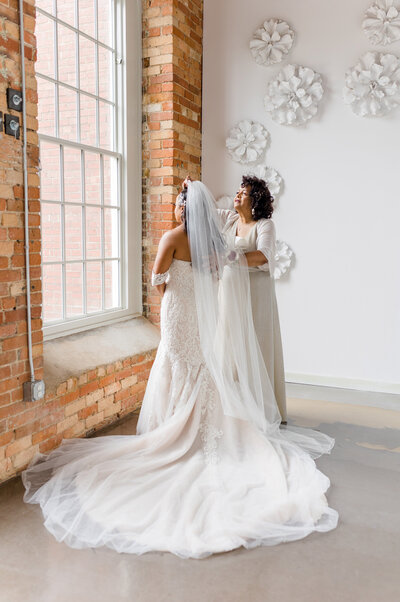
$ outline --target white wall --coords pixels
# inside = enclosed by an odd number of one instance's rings
[[[205,0],[203,108],[203,179],[216,196],[235,193],[244,169],[230,159],[225,149],[225,141],[229,128],[243,118],[261,121],[272,134],[268,163],[284,177],[285,187],[274,215],[278,236],[292,247],[296,255],[296,262],[288,278],[276,283],[288,380],[293,380],[400,393],[400,345],[400,109],[385,118],[365,119],[356,116],[341,99],[345,70],[356,62],[360,55],[373,48],[360,27],[369,0],[303,0]],[[267,68],[256,64],[247,47],[254,31],[269,17],[284,18],[296,31],[296,39],[288,61],[310,66],[323,75],[325,94],[319,115],[304,128],[284,127],[274,123],[262,106],[267,81],[279,71],[279,65]],[[400,56],[400,42],[385,49]]]

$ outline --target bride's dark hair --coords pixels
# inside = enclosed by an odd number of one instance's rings
[[[179,206],[183,206],[182,217],[183,224],[185,232],[187,233],[187,222],[186,215],[187,217],[186,206],[187,197],[188,189],[186,185],[179,194]]]
[[[274,210],[273,204],[274,200],[265,181],[255,176],[250,176],[244,175],[242,178],[242,186],[245,187],[249,186],[250,190],[249,194],[251,199],[252,215],[254,220],[256,221],[262,218],[270,219]]]

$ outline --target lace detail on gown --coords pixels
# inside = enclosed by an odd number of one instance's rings
[[[207,464],[216,464],[219,460],[217,452],[218,444],[218,439],[222,437],[223,431],[214,426],[217,404],[219,397],[216,387],[205,363],[200,344],[200,339],[195,302],[194,285],[191,263],[186,261],[174,260],[170,268],[170,279],[162,301],[161,314],[161,333],[162,347],[160,351],[166,355],[171,363],[172,368],[171,383],[171,399],[178,399],[184,383],[188,378],[188,366],[198,368],[201,385],[198,402],[201,407],[201,420],[199,429],[204,458]],[[153,418],[153,429],[155,423]]]
[[[172,361],[181,360],[192,365],[199,365],[204,362],[200,345],[200,338],[198,328],[194,289],[194,284],[191,263],[174,259],[169,270],[170,279],[162,300],[161,311],[161,338],[164,351]]]
[[[217,452],[218,446],[218,441],[223,435],[223,430],[216,427],[216,422],[215,415],[217,408],[218,393],[214,383],[207,369],[205,369],[204,380],[201,396],[201,420],[199,429],[201,438],[204,457],[207,464],[217,464],[220,459]]]

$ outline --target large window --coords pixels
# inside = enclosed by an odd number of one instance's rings
[[[36,68],[38,86],[41,199],[43,293],[43,317],[46,335],[63,334],[124,316],[133,310],[128,292],[128,247],[124,241],[128,234],[128,216],[124,170],[126,163],[124,138],[126,134],[124,95],[125,62],[123,46],[125,19],[121,23],[121,3],[117,0],[37,0],[37,15],[36,30],[38,54]]]

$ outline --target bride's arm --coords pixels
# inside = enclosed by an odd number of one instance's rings
[[[161,239],[159,244],[157,253],[152,272],[152,282],[156,287],[159,293],[163,296],[166,286],[166,282],[169,268],[172,262],[173,257],[176,247],[174,234],[172,230],[164,234]]]

